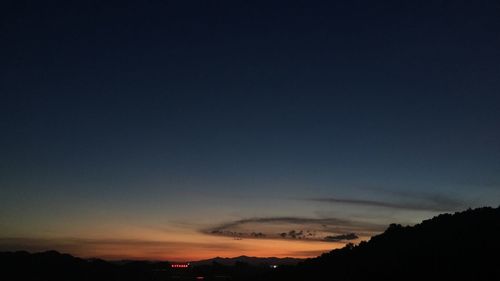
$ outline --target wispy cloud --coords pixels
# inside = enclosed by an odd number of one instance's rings
[[[317,198],[310,198],[305,200],[318,202],[338,204],[345,204],[384,208],[404,210],[425,211],[443,212],[450,211],[454,211],[465,207],[467,205],[462,201],[454,198],[450,196],[446,196],[439,194],[421,193],[393,191],[384,191],[389,194],[397,198],[393,201],[387,201],[352,198],[331,197]]]
[[[346,234],[331,236],[326,236],[324,239],[324,240],[329,241],[334,241],[334,242],[350,240],[355,240],[359,238],[355,233],[348,233],[350,234]]]
[[[258,217],[256,218],[250,218],[237,220],[225,223],[218,226],[217,228],[224,228],[222,229],[229,228],[239,226],[244,224],[253,223],[273,223],[308,224],[335,224],[349,225],[353,224],[351,221],[337,218],[316,218],[294,217]]]
[[[302,241],[323,241],[336,242],[354,239],[352,235],[359,237],[355,233],[365,236],[380,232],[386,227],[382,225],[372,223],[338,218],[318,218],[296,217],[257,217],[237,220],[224,223],[202,230],[203,233],[213,235],[233,237],[238,239],[243,238],[278,239],[298,239]],[[338,237],[334,241],[325,237]]]

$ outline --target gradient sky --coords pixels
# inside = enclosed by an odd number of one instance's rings
[[[41,250],[54,249],[86,257],[190,260],[220,256],[286,256],[307,257],[364,239],[384,230],[390,222],[412,224],[439,213],[486,205],[497,206],[500,202],[500,10],[499,1],[392,1],[327,1],[159,1],[79,1],[1,1],[0,14],[0,250]],[[348,233],[356,233],[357,239],[345,240]]]

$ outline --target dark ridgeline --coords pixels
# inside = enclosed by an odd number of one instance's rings
[[[443,214],[413,226],[405,226],[391,224],[385,232],[372,238],[367,242],[362,242],[359,246],[348,245],[344,248],[326,253],[316,258],[307,260],[298,266],[277,272],[265,280],[420,280],[500,280],[500,207],[496,208],[485,207],[452,214]]]
[[[99,259],[81,259],[67,254],[63,254],[53,251],[32,254],[23,251],[21,252],[6,252],[0,253],[1,280],[53,280],[57,281],[68,280],[82,281],[93,280],[151,280],[157,275],[161,274],[163,269],[171,267],[168,262],[157,262],[135,261],[115,263],[106,261]]]
[[[2,280],[202,280],[196,277],[202,277],[206,280],[382,280],[500,280],[500,208],[486,207],[452,214],[443,214],[414,226],[390,225],[386,231],[357,246],[349,245],[345,247],[305,261],[296,266],[289,265],[281,266],[275,269],[264,265],[258,266],[237,262],[231,266],[215,263],[195,266],[184,271],[175,271],[165,262],[132,262],[114,263],[96,259],[86,260],[55,252],[31,254],[24,252],[12,252],[0,253],[0,259]]]
[[[197,266],[206,265],[210,265],[216,263],[222,265],[234,265],[237,263],[242,263],[255,266],[264,265],[262,266],[277,265],[281,266],[286,265],[295,265],[304,260],[303,259],[286,257],[288,258],[262,257],[258,257],[241,256],[237,257],[231,258],[226,258],[218,257],[210,259],[191,262],[192,265]]]

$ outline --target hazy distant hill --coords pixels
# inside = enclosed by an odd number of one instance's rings
[[[413,226],[390,225],[386,231],[357,246],[349,245],[342,249],[332,251],[317,258],[307,260],[296,267],[281,270],[268,276],[266,280],[423,280],[500,280],[500,208],[493,208],[485,207],[453,214],[443,214]]]
[[[230,266],[234,265],[237,263],[245,263],[251,265],[257,266],[262,265],[294,265],[304,260],[303,259],[293,258],[288,258],[290,257],[285,258],[267,257],[260,257],[238,256],[240,257],[228,258],[224,258],[218,257],[210,259],[191,262],[191,264],[195,265],[208,265],[216,263],[223,265]]]

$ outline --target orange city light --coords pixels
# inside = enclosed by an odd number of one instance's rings
[[[171,264],[171,268],[187,268],[189,267],[189,263],[173,263],[175,264]]]

